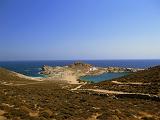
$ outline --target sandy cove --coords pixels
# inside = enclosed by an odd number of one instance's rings
[[[32,77],[28,76],[15,72],[12,71],[12,73],[21,78],[24,78],[30,80],[39,81],[43,81],[43,78]]]
[[[50,76],[45,78],[41,77],[32,77],[24,75],[19,73],[13,72],[12,73],[21,78],[24,78],[29,80],[38,81],[39,81],[54,80],[68,82],[66,83],[73,84],[82,84],[78,82],[80,81],[76,80],[79,78],[75,75],[74,75],[72,71],[68,70],[67,71],[66,70],[62,76],[62,74],[58,77],[59,76],[54,77],[56,76]]]

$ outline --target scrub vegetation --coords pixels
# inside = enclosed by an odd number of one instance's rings
[[[125,86],[116,84],[111,81],[107,82],[103,82],[95,84],[87,84],[78,89],[74,90],[73,89],[80,85],[69,84],[63,81],[53,80],[55,81],[40,81],[30,80],[18,77],[14,73],[2,68],[0,70],[0,118],[3,120],[7,119],[12,120],[65,120],[102,120],[160,120],[160,111],[159,113],[160,105],[160,101],[156,100],[148,99],[144,99],[125,97],[119,97],[113,94],[104,94],[92,91],[84,90],[89,88],[96,89],[107,89],[120,91],[149,93],[159,95],[158,88],[155,84],[159,85],[159,74],[160,68],[156,67],[142,72],[135,73],[131,75],[113,80],[124,82],[135,82],[152,83],[148,85],[137,85],[137,89],[132,85],[127,85]],[[152,86],[153,85],[152,89],[146,87],[148,86]],[[152,79],[156,77],[158,79]]]

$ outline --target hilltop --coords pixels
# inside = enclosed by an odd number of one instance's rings
[[[64,120],[62,119],[71,120],[128,120],[159,120],[160,113],[158,112],[160,108],[160,100],[158,96],[158,92],[152,93],[149,91],[144,94],[140,91],[136,91],[136,89],[132,89],[132,91],[128,91],[128,87],[131,88],[136,85],[140,89],[149,84],[150,86],[155,87],[155,83],[159,85],[159,67],[154,67],[144,71],[140,71],[132,74],[128,76],[112,80],[114,81],[107,81],[95,84],[69,84],[66,82],[59,80],[47,80],[39,81],[36,79],[30,79],[30,78],[8,70],[0,68],[0,119],[3,120],[8,119],[19,120],[23,119],[24,120]],[[125,94],[129,92],[135,94]],[[134,81],[134,75],[136,79]]]

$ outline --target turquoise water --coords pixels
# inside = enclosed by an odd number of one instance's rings
[[[111,80],[112,79],[121,77],[130,74],[128,73],[104,73],[100,75],[95,75],[91,76],[91,75],[81,77],[80,80],[88,81],[96,83],[107,80]]]

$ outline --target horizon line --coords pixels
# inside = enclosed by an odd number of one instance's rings
[[[109,60],[107,61],[114,60],[160,60],[160,59],[152,59],[146,58],[148,59],[54,59],[56,60],[52,59],[54,60],[48,59],[49,60],[45,59],[47,60],[43,59],[41,59],[37,60],[39,59],[35,60],[37,59],[33,60],[0,60],[0,62],[11,62],[18,61],[16,62],[21,61],[21,62],[26,61],[99,61],[97,60],[102,61],[103,61],[107,60],[105,61]]]

